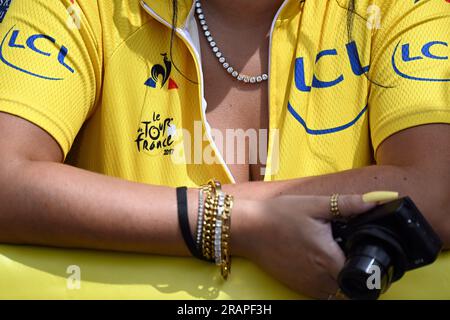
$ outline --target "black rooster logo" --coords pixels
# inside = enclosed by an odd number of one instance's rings
[[[151,72],[151,78],[153,79],[154,83],[157,83],[160,77],[162,77],[162,81],[161,88],[163,87],[169,78],[171,71],[172,64],[170,60],[168,59],[167,54],[168,53],[164,53],[160,55],[163,56],[163,60],[165,67],[159,64],[156,64],[152,67]]]

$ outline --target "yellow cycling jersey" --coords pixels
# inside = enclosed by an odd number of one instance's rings
[[[199,36],[204,30],[195,21],[195,3],[191,0],[178,0],[178,19],[171,49],[172,6],[167,0],[0,0],[0,111],[24,118],[45,130],[58,142],[68,163],[84,169],[143,183],[172,186],[197,186],[213,176],[227,184],[234,181],[206,119]],[[450,123],[450,2],[445,0],[356,0],[354,9],[346,0],[312,1],[285,0],[275,17],[270,36],[269,86],[269,137],[265,181],[318,175],[371,165],[378,146],[392,134],[417,125],[432,123]]]

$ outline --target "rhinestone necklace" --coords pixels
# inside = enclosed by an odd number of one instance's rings
[[[251,76],[243,74],[234,69],[227,61],[218,47],[212,35],[206,22],[205,16],[203,12],[200,0],[196,0],[195,4],[195,8],[199,22],[206,38],[214,54],[220,63],[223,67],[232,77],[241,82],[253,84],[262,82],[268,80],[268,76],[266,73],[256,76]]]

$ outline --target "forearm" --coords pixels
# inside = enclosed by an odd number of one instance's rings
[[[410,194],[411,189],[418,189],[419,186],[414,184],[416,175],[408,169],[394,166],[370,166],[362,168],[349,170],[331,174],[269,182],[251,182],[234,185],[228,185],[224,188],[246,198],[261,199],[269,197],[273,197],[285,194],[310,195],[330,195],[334,193],[348,194],[357,193],[363,193],[375,190],[391,190],[400,192],[402,194]],[[424,184],[420,181],[418,181],[421,187]]]
[[[420,168],[385,165],[379,165],[345,171],[333,174],[282,181],[278,181],[267,183],[263,182],[235,185],[227,185],[225,190],[240,197],[255,199],[261,199],[286,194],[309,195],[330,195],[334,193],[347,194],[360,194],[377,190],[387,190],[399,192],[400,196],[410,196],[440,235],[448,247],[450,243],[450,224],[449,201],[450,179],[448,172],[440,172],[431,166],[425,166]]]
[[[66,247],[93,248],[123,251],[143,252],[170,255],[189,255],[179,230],[175,192],[173,188],[154,186],[130,182],[94,173],[57,163],[29,161],[14,165],[9,165],[7,169],[0,172],[1,187],[0,192],[0,242],[49,245]],[[246,235],[252,225],[247,222],[246,213],[254,211],[246,200],[252,199],[259,200],[283,194],[314,195],[329,195],[333,193],[363,193],[375,190],[396,190],[402,195],[411,196],[448,245],[448,218],[444,215],[448,210],[448,196],[445,192],[449,185],[438,185],[442,178],[436,179],[430,172],[392,166],[372,166],[328,175],[277,182],[257,182],[223,186],[225,191],[235,196],[237,200],[233,214],[233,252],[239,255],[245,251]],[[188,199],[191,230],[195,230],[197,215],[197,190],[189,190]]]
[[[152,253],[170,255],[189,255],[180,232],[177,214],[176,192],[173,188],[154,186],[130,182],[86,171],[58,163],[29,161],[6,165],[0,174],[0,242],[7,243],[34,244],[66,247],[89,248]],[[188,191],[188,201],[191,230],[195,230],[197,215],[197,191],[192,189]],[[239,226],[239,212],[234,218],[237,229]]]

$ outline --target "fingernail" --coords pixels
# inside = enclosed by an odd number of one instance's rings
[[[362,198],[365,203],[377,202],[391,201],[399,198],[399,193],[398,192],[386,191],[373,191],[375,192],[370,192],[363,195]]]

